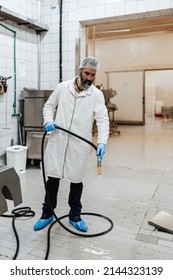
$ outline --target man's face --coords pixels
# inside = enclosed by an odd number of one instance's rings
[[[91,68],[85,68],[80,70],[80,76],[79,74],[80,79],[80,83],[82,88],[85,90],[87,90],[92,84],[95,78],[96,72],[96,70]]]

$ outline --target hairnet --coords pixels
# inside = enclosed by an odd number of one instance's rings
[[[85,57],[79,66],[79,69],[87,68],[91,68],[96,70],[96,71],[100,68],[100,64],[99,62],[95,57],[89,56],[90,57]]]

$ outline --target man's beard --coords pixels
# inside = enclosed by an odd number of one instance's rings
[[[80,78],[80,87],[85,90],[87,90],[93,83],[93,79],[92,81],[90,80],[85,79],[87,80],[85,80],[83,79],[82,74],[81,72],[79,76]]]

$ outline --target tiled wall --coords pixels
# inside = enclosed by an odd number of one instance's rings
[[[22,15],[41,22],[49,26],[49,31],[41,34],[40,39],[34,30],[8,22],[2,22],[17,32],[16,46],[17,70],[17,100],[21,99],[21,91],[23,87],[38,88],[38,46],[40,46],[41,52],[41,61],[40,76],[41,80],[40,89],[53,89],[59,81],[59,0],[0,0],[0,5]],[[127,19],[132,14],[138,14],[150,11],[155,11],[164,9],[173,8],[173,0],[63,0],[62,28],[63,32],[62,41],[62,60],[63,80],[72,78],[75,74],[75,64],[76,58],[75,54],[76,40],[81,38],[81,56],[85,56],[85,34],[80,24],[80,21],[107,18],[115,16],[128,16]],[[0,26],[0,56],[1,66],[0,75],[9,76],[13,76],[8,82],[8,93],[0,96],[0,163],[4,160],[5,148],[11,145],[12,140],[14,140],[14,144],[18,144],[18,134],[17,117],[13,117],[14,87],[14,72],[13,61],[14,57],[13,50],[13,34],[7,30]],[[19,102],[17,102],[17,113],[20,109]]]
[[[62,51],[63,65],[63,80],[70,79],[74,76],[75,70],[75,48],[76,39],[80,38],[83,42],[85,39],[85,35],[81,26],[80,23],[87,20],[100,19],[116,16],[123,16],[129,18],[133,14],[145,13],[149,11],[156,11],[156,15],[158,15],[158,10],[173,8],[173,0],[87,0],[63,0],[63,27],[62,25],[63,33]],[[59,67],[59,50],[58,52],[59,44],[59,40],[57,31],[59,27],[58,25],[59,21],[59,8],[58,1],[44,1],[41,13],[43,21],[50,26],[50,32],[43,38],[42,43],[42,82],[41,84],[42,88],[54,88],[58,82],[59,76],[55,73]],[[85,52],[85,48],[83,44],[81,46],[82,49],[81,56],[84,56]],[[52,42],[50,47],[50,41]]]
[[[12,79],[7,80],[8,92],[0,95],[0,164],[5,162],[5,149],[13,143],[17,144],[19,143],[18,130],[18,119],[17,114],[20,113],[21,95],[21,90],[25,87],[37,88],[38,77],[37,64],[37,36],[35,31],[24,26],[19,26],[15,23],[8,21],[1,21],[0,30],[0,61],[1,65],[0,70],[0,75],[7,77],[12,76]],[[37,1],[33,0],[27,1],[10,1],[6,0],[4,1],[0,1],[0,5],[12,11],[20,14],[26,17],[37,20]],[[16,98],[15,97],[15,83],[14,64],[16,60]],[[14,35],[15,31],[16,33],[16,41]],[[16,49],[14,46],[14,42],[16,42]],[[12,31],[5,28],[6,27],[10,28]],[[14,106],[16,103],[16,109]],[[16,59],[14,54],[16,54]]]
[[[37,19],[38,13],[38,2],[40,1],[34,0],[15,0],[17,1],[9,0],[1,0],[0,3],[0,5],[15,12],[20,14],[24,16],[27,16],[28,18]]]

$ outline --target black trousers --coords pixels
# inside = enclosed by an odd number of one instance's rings
[[[47,193],[46,193],[42,209],[43,211],[41,218],[44,219],[49,218],[53,214],[51,209],[50,204],[51,203],[53,209],[55,209],[57,205],[57,198],[60,180],[59,178],[48,177],[48,179],[46,183]],[[68,203],[70,207],[69,216],[70,220],[75,221],[80,221],[80,215],[82,207],[81,201],[81,197],[83,188],[83,183],[81,182],[79,183],[71,183],[70,186],[70,190],[69,194]]]

